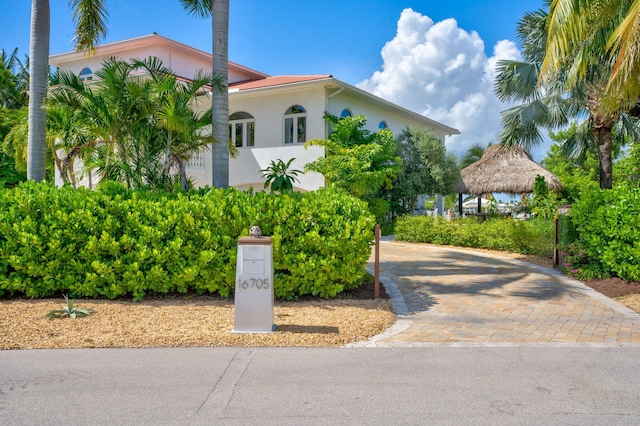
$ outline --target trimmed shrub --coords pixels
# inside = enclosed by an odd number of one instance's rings
[[[640,189],[623,186],[608,190],[592,189],[582,194],[580,199],[569,212],[569,216],[578,233],[578,239],[575,245],[580,248],[572,250],[572,255],[579,251],[581,261],[568,266],[577,269],[576,273],[580,276],[583,268],[588,275],[597,277],[609,275],[614,275],[625,280],[640,281]]]
[[[395,229],[395,239],[404,241],[489,249],[508,251],[545,256],[552,256],[554,224],[552,220],[537,219],[526,221],[498,218],[480,222],[473,218],[468,218],[451,221],[439,217],[419,216],[405,216],[398,219]]]
[[[370,253],[374,222],[364,203],[343,193],[329,190],[305,193],[275,194],[244,192],[233,190],[204,189],[184,194],[155,193],[148,191],[132,191],[111,182],[94,191],[67,187],[59,188],[30,182],[13,189],[0,190],[0,295],[24,295],[33,299],[67,292],[73,297],[131,297],[138,301],[146,295],[180,292],[215,293],[225,297],[234,291],[238,236],[247,236],[251,225],[258,224],[266,235],[272,235],[274,252],[274,292],[279,299],[293,299],[306,294],[327,298],[360,285]]]

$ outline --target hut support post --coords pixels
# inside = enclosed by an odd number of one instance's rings
[[[459,217],[462,218],[463,216],[463,195],[464,194],[460,193],[458,195],[458,209]]]

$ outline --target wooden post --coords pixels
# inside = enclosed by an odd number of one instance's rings
[[[375,228],[375,277],[374,298],[377,299],[380,297],[380,291],[379,270],[380,248],[380,225],[376,223]]]

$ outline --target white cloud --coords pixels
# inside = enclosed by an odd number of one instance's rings
[[[406,8],[399,18],[396,36],[384,46],[381,52],[383,60],[382,70],[376,72],[369,78],[356,85],[361,88],[383,98],[460,130],[461,134],[447,138],[447,148],[459,156],[475,143],[485,145],[490,142],[497,142],[497,136],[500,130],[500,114],[507,106],[499,101],[493,91],[496,62],[501,59],[521,59],[520,52],[513,41],[501,40],[493,47],[493,55],[489,58],[484,52],[484,42],[475,31],[469,32],[459,28],[454,18],[435,23],[431,18]]]

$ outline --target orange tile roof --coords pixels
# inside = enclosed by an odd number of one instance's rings
[[[305,75],[301,76],[273,76],[258,80],[244,81],[229,84],[229,89],[245,90],[252,89],[262,88],[285,85],[332,78],[332,75]]]

